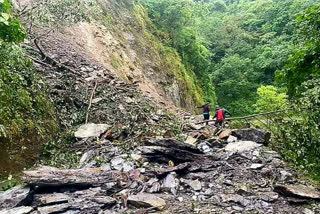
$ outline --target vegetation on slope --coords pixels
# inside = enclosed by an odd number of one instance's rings
[[[36,74],[31,60],[25,57],[22,49],[18,44],[25,39],[26,35],[18,20],[14,18],[11,12],[9,2],[6,0],[0,1],[0,96],[0,162],[1,166],[4,171],[0,175],[7,175],[9,169],[16,170],[17,168],[21,169],[29,164],[24,160],[23,156],[32,156],[27,160],[34,161],[33,154],[39,149],[42,141],[46,139],[55,131],[56,127],[54,117],[54,110],[52,105],[46,96],[44,85],[41,81],[40,77]]]

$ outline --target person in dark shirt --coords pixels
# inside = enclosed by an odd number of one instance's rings
[[[203,109],[203,113],[204,119],[205,121],[210,119],[210,104],[211,103],[207,102],[203,105],[196,108],[201,108]],[[208,122],[206,122],[206,125],[208,125]]]

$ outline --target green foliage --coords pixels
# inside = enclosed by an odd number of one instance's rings
[[[215,90],[212,84],[211,78],[209,74],[212,65],[210,59],[211,54],[197,33],[196,28],[197,14],[203,14],[204,10],[198,4],[191,0],[181,0],[177,1],[167,0],[141,0],[140,2],[147,7],[150,19],[157,29],[156,34],[162,41],[164,45],[175,49],[179,55],[186,71],[181,71],[187,76],[187,82],[190,77],[194,78],[194,83],[197,83],[202,90],[204,95],[200,99],[196,97],[195,99],[199,101],[205,99],[215,103]]]
[[[297,26],[296,26],[298,37],[293,51],[289,58],[288,62],[277,76],[279,82],[284,82],[287,86],[289,95],[292,97],[301,93],[301,91],[297,91],[297,87],[298,87],[304,82],[320,75],[320,9],[320,5],[316,5],[309,8],[305,11],[297,16]]]
[[[20,24],[19,20],[14,18],[12,15],[10,8],[10,4],[8,0],[0,0],[0,45],[2,40],[6,42],[13,42],[18,43],[24,40],[26,36],[24,30]]]
[[[2,62],[0,65],[0,123],[4,128],[1,137],[5,137],[11,140],[13,137],[22,136],[29,132],[45,136],[50,133],[55,123],[53,118],[54,112],[51,104],[47,99],[43,86],[35,72],[31,61],[23,56],[23,53],[20,47],[12,44],[2,43],[0,50],[0,61]]]
[[[156,50],[160,55],[165,71],[170,74],[173,74],[181,91],[185,101],[190,103],[179,103],[184,107],[191,106],[195,106],[203,103],[205,98],[214,102],[214,96],[215,98],[214,89],[209,91],[209,96],[204,94],[203,88],[199,87],[198,84],[199,82],[195,74],[191,70],[186,68],[187,65],[183,62],[181,57],[178,53],[176,49],[169,46],[168,42],[161,42],[160,39],[168,38],[167,34],[160,31],[156,28],[149,18],[144,7],[139,4],[134,4],[134,12],[135,16],[138,21],[142,31],[145,37],[152,43]],[[210,82],[208,75],[207,78],[209,87],[212,87],[211,80]],[[171,93],[165,88],[169,94]]]
[[[209,50],[211,55],[211,63],[216,65],[212,68],[213,78],[213,82],[216,89],[217,98],[218,102],[225,106],[235,114],[247,114],[253,111],[252,104],[255,103],[256,90],[261,84],[268,85],[273,85],[274,75],[277,70],[281,70],[286,63],[293,47],[293,41],[296,36],[294,28],[295,24],[295,18],[297,14],[310,6],[316,4],[316,0],[286,0],[282,1],[272,0],[261,0],[225,1],[226,8],[222,10],[218,10],[214,11],[210,10],[211,6],[217,0],[211,0],[199,3],[209,8],[205,16],[200,16],[199,20],[196,26],[197,31],[201,39]],[[245,90],[234,93],[234,88],[239,89],[237,84],[232,88],[231,80],[222,87],[217,86],[223,82],[219,78],[226,75],[226,67],[233,67],[238,69],[237,74],[232,78],[232,82],[246,83],[244,85],[251,86],[250,90]],[[239,56],[241,65],[244,60],[251,60],[247,67],[236,68],[235,63],[231,60],[235,56]],[[248,108],[248,112],[239,112],[243,108]],[[226,92],[230,89],[231,93]],[[226,98],[227,93],[230,97]]]
[[[13,187],[18,185],[22,182],[17,178],[12,175],[11,174],[7,177],[8,178],[2,181],[0,181],[0,194],[3,191],[5,191],[12,188]]]
[[[320,107],[320,87],[317,79],[303,83],[304,90],[303,95],[294,106],[296,114],[293,118],[278,120],[276,124],[278,128],[275,141],[273,143],[272,147],[281,153],[285,159],[306,172],[311,177],[316,180],[319,180],[320,176]]]
[[[62,168],[73,168],[78,167],[78,164],[80,159],[80,155],[81,154],[69,152],[76,141],[76,140],[73,134],[74,133],[62,133],[62,134],[51,140],[45,143],[40,158],[41,156],[41,164],[49,166],[57,167]]]
[[[222,59],[221,63],[218,64],[213,74],[213,82],[217,90],[218,104],[232,110],[234,114],[246,114],[254,112],[252,106],[255,101],[255,97],[253,92],[256,90],[257,86],[258,74],[254,72],[252,65],[252,61],[248,58],[242,58],[238,55],[233,55]]]
[[[22,49],[17,43],[23,41],[26,35],[18,20],[12,17],[9,1],[4,0],[0,2],[0,13],[3,19],[0,19],[0,160],[1,176],[5,176],[9,173],[18,171],[27,166],[30,162],[34,163],[33,160],[42,142],[52,136],[57,128],[54,115],[54,108],[48,99],[44,85],[41,81],[41,79],[36,73],[31,60],[25,57]],[[25,159],[24,155],[28,155],[27,160]]]
[[[272,111],[285,109],[288,108],[289,103],[288,102],[288,96],[284,93],[279,93],[276,87],[268,85],[269,86],[262,86],[257,89],[258,99],[255,105],[254,105],[256,112],[268,112]]]

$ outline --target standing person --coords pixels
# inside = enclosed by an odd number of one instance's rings
[[[220,108],[217,104],[216,106],[215,111],[215,117],[214,115],[213,119],[216,118],[216,125],[219,125],[221,127],[223,126],[223,122],[227,114],[230,116],[231,116],[231,113],[225,109]]]
[[[204,121],[206,121],[210,119],[210,104],[211,103],[207,102],[203,105],[196,108],[202,108],[203,110]],[[208,122],[206,122],[206,125],[208,125]]]

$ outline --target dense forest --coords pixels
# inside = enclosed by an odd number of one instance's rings
[[[169,70],[182,80],[179,87],[185,86],[197,105],[209,100],[213,109],[216,104],[229,110],[233,116],[240,116],[285,109],[291,109],[287,116],[273,116],[275,123],[271,124],[274,137],[270,147],[280,153],[283,158],[315,180],[320,178],[320,72],[320,8],[318,0],[134,0],[122,0],[124,6],[134,14],[145,32],[146,38],[157,44],[158,51],[166,62]],[[27,34],[20,22],[10,0],[0,0],[0,147],[6,149],[0,149],[0,162],[10,166],[9,156],[18,157],[31,142],[36,145],[32,150],[38,152],[42,150],[42,143],[55,136],[59,129],[54,105],[47,94],[45,82],[37,71],[31,58],[26,55],[25,45]],[[82,7],[78,0],[71,1],[59,0],[57,4],[49,8],[57,14],[56,19],[68,10],[71,14],[70,22],[91,21],[85,15],[85,9],[79,12],[77,7],[72,11],[67,8],[75,5]],[[109,14],[102,14],[103,22],[112,22]],[[88,5],[100,5],[92,3],[102,1],[89,1]],[[39,12],[40,16],[46,16]]]
[[[149,16],[153,23],[154,33],[168,46],[176,49],[182,59],[186,69],[194,73],[205,94],[207,100],[214,100],[220,105],[228,109],[235,115],[244,115],[256,112],[265,112],[293,107],[300,113],[293,116],[293,120],[278,121],[281,125],[281,129],[274,147],[280,150],[287,159],[303,169],[307,169],[312,175],[319,176],[319,129],[320,125],[319,114],[320,28],[320,15],[319,2],[314,0],[251,0],[233,1],[211,0],[203,1],[181,0],[177,1],[167,0],[140,0],[147,9]],[[310,109],[303,114],[301,109]]]
[[[177,50],[187,70],[191,71],[195,74],[205,93],[208,100],[217,100],[218,103],[237,115],[252,113],[256,110],[254,105],[257,101],[257,90],[260,86],[271,85],[275,86],[277,93],[285,93],[292,98],[296,97],[299,93],[298,87],[304,82],[317,76],[319,67],[319,40],[317,39],[319,31],[318,25],[319,21],[317,1],[313,0],[302,1],[296,0],[260,0],[228,1],[216,0],[200,1],[182,0],[178,1],[162,0],[158,1],[148,0],[142,0],[141,3],[147,7],[149,16],[154,24],[155,32],[166,45]],[[285,108],[281,105],[274,108]]]
[[[166,46],[173,48],[178,52],[186,69],[194,74],[205,95],[206,100],[215,102],[231,111],[233,115],[241,115],[285,109],[291,107],[297,111],[291,117],[291,121],[280,117],[276,124],[281,126],[274,147],[283,153],[285,158],[316,177],[320,175],[319,160],[320,146],[319,135],[320,121],[319,116],[320,32],[320,13],[319,2],[315,0],[209,0],[203,1],[181,0],[177,1],[169,0],[139,0],[145,6],[153,24],[150,28]]]

